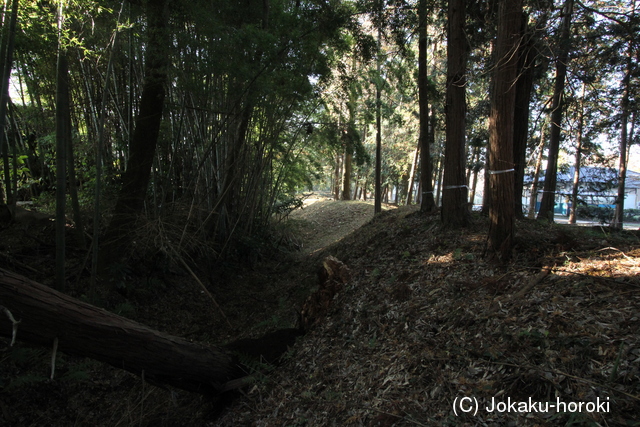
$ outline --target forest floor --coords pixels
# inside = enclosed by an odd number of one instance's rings
[[[48,380],[50,350],[0,342],[0,425],[92,425],[292,426],[359,425],[372,426],[459,425],[637,425],[640,404],[640,236],[637,231],[614,232],[603,227],[576,227],[519,220],[513,260],[506,265],[491,264],[484,255],[488,219],[475,214],[466,230],[443,229],[438,215],[421,216],[415,207],[390,208],[374,218],[372,203],[334,202],[319,197],[282,221],[273,237],[278,249],[256,249],[257,253],[224,266],[204,263],[193,270],[206,282],[221,309],[216,309],[185,270],[162,261],[162,275],[147,266],[123,269],[122,280],[130,283],[120,297],[101,301],[103,306],[154,328],[203,343],[215,345],[292,326],[303,302],[318,286],[317,270],[326,256],[334,256],[350,267],[351,279],[335,297],[326,318],[297,341],[278,368],[259,367],[264,373],[221,413],[218,402],[196,394],[154,386],[133,375],[87,359],[59,356],[56,379]],[[12,232],[0,247],[0,265],[45,283],[51,283],[52,249],[47,236],[32,229]],[[83,275],[78,274],[70,293],[83,298]],[[502,411],[488,411],[493,402],[513,403]],[[471,397],[456,413],[453,403]],[[81,251],[70,267],[82,267]],[[579,402],[599,402],[601,406],[585,405],[578,409]],[[478,413],[460,411],[479,404]]]

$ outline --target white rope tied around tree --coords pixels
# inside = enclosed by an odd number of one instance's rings
[[[464,188],[468,188],[468,186],[466,185],[448,185],[450,186],[445,186],[444,185],[443,190],[455,189]]]
[[[489,172],[490,175],[494,175],[499,174],[513,172],[516,170],[514,169],[508,169],[508,170],[490,171]]]

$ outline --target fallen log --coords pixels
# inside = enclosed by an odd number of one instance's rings
[[[226,382],[245,375],[231,355],[219,348],[205,346],[153,330],[143,325],[83,302],[19,275],[0,269],[0,304],[10,312],[17,323],[17,340],[52,347],[57,343],[57,350],[69,354],[87,357],[104,362],[152,381],[203,394],[215,394],[223,390]],[[12,338],[16,326],[4,309],[0,316],[0,335]]]

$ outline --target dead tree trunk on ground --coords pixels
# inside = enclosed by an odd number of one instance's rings
[[[218,393],[227,381],[243,375],[233,358],[220,349],[197,344],[153,330],[143,325],[78,300],[16,274],[0,269],[0,303],[18,320],[17,339],[27,342],[51,347],[57,338],[59,351],[70,354],[89,357],[154,381],[190,391],[206,394]],[[12,337],[12,321],[3,314],[0,318],[0,335]]]

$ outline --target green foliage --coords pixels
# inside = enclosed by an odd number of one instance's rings
[[[273,213],[281,217],[287,217],[291,212],[295,210],[303,207],[304,203],[304,198],[297,196],[289,196],[281,200],[277,200],[273,207]]]
[[[583,205],[579,205],[576,210],[576,214],[579,218],[592,220],[597,219],[603,224],[610,222],[612,218],[615,210],[611,207],[607,206]]]
[[[624,218],[623,216],[624,221],[629,221],[640,222],[640,209],[626,209],[628,210],[624,210]]]

